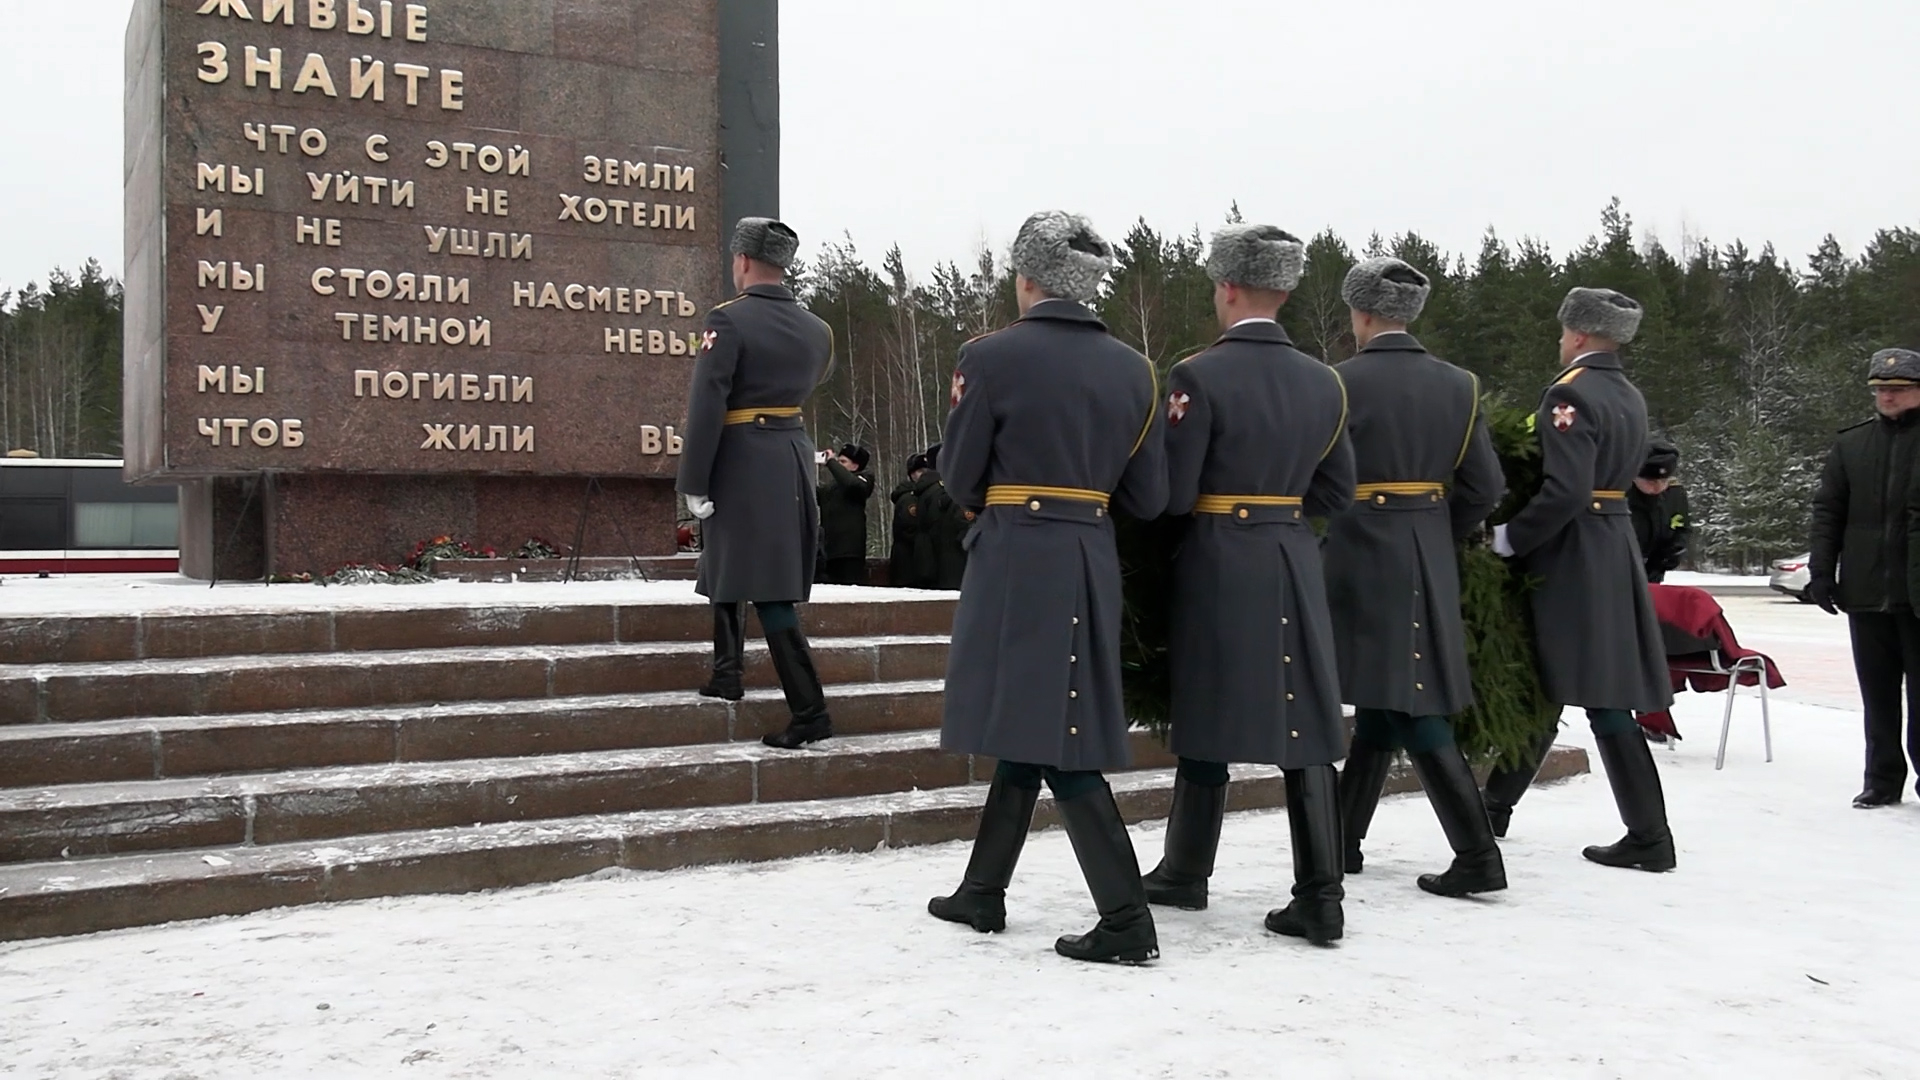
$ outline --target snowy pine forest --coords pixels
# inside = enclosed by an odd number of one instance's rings
[[[1562,256],[1531,240],[1508,241],[1489,229],[1477,253],[1447,253],[1416,234],[1368,238],[1358,248],[1330,231],[1311,237],[1305,278],[1280,316],[1297,345],[1335,364],[1356,351],[1339,287],[1357,258],[1391,253],[1432,276],[1435,292],[1414,331],[1433,353],[1479,373],[1486,390],[1528,408],[1558,367],[1557,305],[1572,285],[1613,287],[1639,299],[1649,312],[1639,338],[1626,351],[1629,372],[1647,398],[1654,430],[1678,444],[1695,520],[1695,568],[1752,571],[1805,548],[1808,499],[1835,431],[1872,415],[1864,368],[1871,352],[1894,344],[1920,348],[1920,229],[1885,229],[1861,252],[1846,253],[1831,237],[1806,257],[1688,237],[1674,249],[1636,231],[1617,201],[1602,212],[1598,234]],[[796,280],[804,301],[835,330],[839,362],[811,412],[820,445],[857,441],[873,450],[879,490],[891,490],[909,455],[940,439],[954,360],[960,344],[1015,317],[1011,273],[1000,255],[983,251],[972,265],[941,264],[925,282],[909,276],[897,246],[872,267],[849,240],[816,251]],[[1119,246],[1118,268],[1097,307],[1113,332],[1166,369],[1216,336],[1203,229],[1162,234],[1142,219],[1121,235],[1113,223],[1100,223]],[[877,552],[884,546],[890,508],[877,499],[868,521]]]

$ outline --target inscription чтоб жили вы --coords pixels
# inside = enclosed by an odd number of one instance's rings
[[[583,46],[551,28],[564,15],[527,10],[509,0],[139,0],[150,7],[163,139],[149,214],[138,209],[138,171],[129,166],[129,251],[140,225],[163,249],[164,300],[145,342],[129,342],[129,402],[150,394],[159,423],[129,425],[129,473],[207,475],[260,470],[670,475],[703,311],[715,301],[716,266],[718,195],[704,180],[717,169],[717,116],[702,86],[718,86],[711,65],[672,70],[574,54]],[[494,373],[445,371],[451,352],[487,359]],[[161,286],[130,270],[130,293]],[[143,83],[130,52],[130,96]],[[589,0],[585,9],[614,9],[620,0]],[[598,106],[607,94],[638,107]]]

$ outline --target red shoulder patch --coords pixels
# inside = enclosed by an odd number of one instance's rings
[[[1577,410],[1575,405],[1564,403],[1555,406],[1552,411],[1552,423],[1557,430],[1563,432],[1569,431],[1574,425],[1577,417]]]
[[[958,407],[965,394],[967,380],[963,373],[956,371],[952,377],[950,395],[950,407]]]
[[[1185,391],[1173,391],[1168,398],[1167,415],[1170,426],[1178,427],[1190,410],[1190,397]]]

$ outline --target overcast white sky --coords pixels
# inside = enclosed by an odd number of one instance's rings
[[[1362,0],[865,0],[790,0],[783,5],[784,215],[812,243],[848,232],[873,262],[897,240],[915,271],[1007,241],[1027,211],[1052,206],[1083,210],[1116,239],[1138,215],[1168,232],[1216,225],[1234,198],[1249,217],[1308,234],[1330,224],[1357,244],[1371,231],[1417,230],[1447,249],[1473,252],[1490,223],[1507,236],[1537,235],[1562,252],[1592,232],[1605,201],[1618,194],[1637,221],[1672,244],[1682,235],[1774,243],[1797,261],[1829,231],[1855,252],[1881,227],[1920,225],[1920,4],[1910,0]],[[121,54],[129,0],[0,0],[0,289],[97,256],[116,275],[120,268]]]

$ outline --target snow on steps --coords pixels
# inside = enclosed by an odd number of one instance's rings
[[[863,851],[943,842],[971,837],[986,787],[978,784],[794,803],[709,807],[489,824],[256,847],[234,847],[61,862],[0,865],[0,940],[39,938],[251,912],[278,907],[423,893],[457,893],[561,880],[612,868],[656,870],[721,862],[761,861],[834,851]],[[1174,773],[1161,769],[1116,775],[1111,782],[1129,821],[1163,818],[1170,802]],[[1240,811],[1284,806],[1284,787],[1276,768],[1239,766],[1229,804]],[[1542,782],[1588,772],[1587,754],[1577,748],[1557,747],[1541,771]],[[1418,781],[1403,767],[1388,780],[1388,793],[1416,790]],[[1057,824],[1044,795],[1035,827]]]
[[[325,708],[365,708],[453,701],[501,700],[674,690],[699,685],[708,675],[712,646],[699,642],[651,641],[568,645],[511,645],[349,653],[344,652],[0,666],[0,723],[77,723],[135,716],[180,716]],[[815,663],[827,685],[943,678],[948,644],[944,635],[890,635],[870,637],[820,637],[813,640]],[[746,650],[746,681],[753,686],[777,686],[764,643],[754,642]]]
[[[754,689],[738,704],[706,698],[688,690],[499,701],[481,701],[366,709],[331,709],[0,726],[0,789],[163,779],[287,769],[632,749],[705,743],[752,742],[786,724],[790,716],[779,689]],[[845,736],[938,727],[943,682],[927,680],[838,684],[829,689],[835,728]]]
[[[66,590],[38,590],[35,582],[10,581],[0,596],[0,665],[21,665],[521,645],[557,645],[657,641],[711,642],[711,608],[685,584],[610,584],[318,588],[298,587],[205,589],[177,584],[140,589],[75,586]],[[948,633],[955,603],[954,594],[820,587],[814,602],[801,607],[803,625],[812,637],[861,637]],[[749,630],[757,636],[757,619],[749,613]]]

